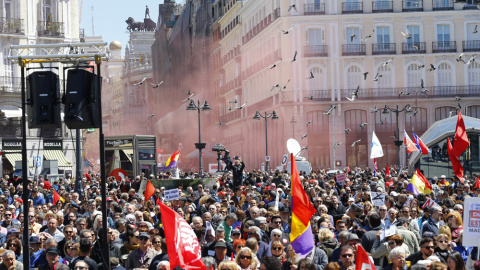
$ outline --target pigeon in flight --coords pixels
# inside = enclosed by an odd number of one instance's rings
[[[148,77],[144,77],[141,81],[133,85],[142,85],[145,81],[147,78]]]
[[[313,72],[310,72],[310,76],[306,78],[309,79],[313,79],[314,77]]]
[[[279,84],[276,84],[272,86],[271,91],[272,91],[276,88],[278,88],[280,91],[281,89]]]
[[[323,114],[327,115],[330,115],[333,110],[337,107],[335,104],[332,104],[328,111],[325,113]]]
[[[305,99],[312,100],[313,100],[314,96],[313,98],[313,95],[305,97]]]
[[[375,31],[376,30],[372,30],[372,32],[368,35],[366,36],[364,40],[366,41],[367,39],[372,37]]]
[[[435,66],[432,64],[430,64],[430,68],[426,71],[430,71],[428,72],[436,70]]]
[[[348,137],[349,130],[350,132],[351,130],[352,129],[348,128],[343,131],[345,131],[345,135]]]
[[[290,5],[288,9],[288,11],[289,13],[292,8],[297,12],[298,12],[296,8],[296,5],[294,4],[292,5]]]
[[[334,148],[335,148],[340,145],[344,143],[342,142],[338,142],[340,143],[336,143],[334,146]]]
[[[391,63],[392,59],[391,59],[389,60],[388,60],[381,65],[384,66],[385,66],[389,64],[390,61]]]
[[[418,65],[418,68],[421,69],[425,67],[425,65]]]
[[[295,51],[294,56],[291,62],[295,62],[296,60],[297,55],[297,51]]]
[[[164,81],[159,82],[161,83],[156,84],[150,83],[151,84],[153,88],[157,88],[162,84],[163,84]]]
[[[280,30],[284,33],[282,34],[288,34],[294,29],[293,25],[290,29],[286,30]]]
[[[378,109],[376,105],[373,109],[371,108],[370,107],[371,113],[377,113],[378,111]]]
[[[406,33],[402,32],[400,33],[407,39],[411,39],[411,35],[408,30],[407,28],[405,32]]]
[[[351,38],[351,42],[353,42],[353,40],[357,38],[356,34],[352,34],[354,35],[351,35],[350,40]]]
[[[154,118],[155,114],[151,114],[148,118],[147,120],[150,120],[153,116]]]
[[[429,90],[425,88],[423,79],[421,79],[421,84],[419,85],[421,89],[421,93],[426,97],[428,95],[426,94]]]
[[[182,101],[182,103],[186,101],[190,100],[195,93],[192,93],[191,95]]]
[[[187,90],[186,95],[191,95],[191,92],[189,88],[188,91]]]
[[[462,63],[466,64],[465,60],[463,59],[464,53],[461,53],[457,59],[455,60],[458,62],[464,62]]]
[[[363,130],[366,126],[368,123],[365,122],[365,123],[360,124],[360,126],[362,130],[363,132]]]
[[[378,73],[377,73],[374,79],[372,80],[374,81],[378,81],[378,77],[379,78],[384,76],[382,75]]]
[[[364,72],[363,75],[365,81],[367,78],[367,76],[369,72]]]
[[[468,65],[468,66],[474,62],[475,62],[476,56],[477,55],[473,55],[468,61],[466,64]]]
[[[455,96],[455,100],[458,101],[462,100],[461,99],[459,96]]]
[[[290,80],[289,78],[287,82],[283,87],[283,89],[287,89],[286,88],[290,81]]]
[[[412,46],[412,48],[416,50],[420,50],[421,48],[420,49],[420,44],[418,43],[414,43]]]
[[[455,111],[450,111],[449,114],[449,118],[452,117],[452,116]]]
[[[235,107],[235,109],[243,109],[247,104],[247,102],[246,102],[239,107]]]
[[[273,68],[277,67],[277,65],[282,61],[280,58],[280,60],[276,62],[271,66],[270,65],[269,69],[273,69]]]
[[[478,31],[478,25],[475,25],[474,30],[473,28],[472,33],[476,34]]]
[[[307,133],[305,133],[301,138],[302,140],[307,137]]]
[[[310,123],[311,125],[311,121],[308,121],[306,124],[307,128]]]
[[[354,141],[351,146],[352,147],[354,147],[357,143],[361,141],[361,139]]]
[[[230,101],[229,103],[233,103],[237,104],[238,102],[238,100],[236,96],[234,101]]]

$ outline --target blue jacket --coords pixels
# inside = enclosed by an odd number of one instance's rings
[[[445,223],[439,219],[438,226],[437,228],[437,224],[432,218],[428,218],[430,219],[422,226],[421,233],[422,234],[421,237],[427,236],[430,237],[437,236],[438,234],[439,227],[445,225]]]

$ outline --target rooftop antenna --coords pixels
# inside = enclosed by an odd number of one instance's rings
[[[92,36],[95,36],[94,29],[94,7],[92,4],[91,8],[92,18],[91,22],[92,20]]]

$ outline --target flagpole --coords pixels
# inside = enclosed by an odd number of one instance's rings
[[[401,163],[401,151],[400,146],[403,145],[403,141],[400,140],[399,125],[399,114],[404,111],[408,112],[412,112],[412,108],[411,108],[410,104],[406,104],[403,109],[400,110],[398,105],[396,105],[396,109],[391,108],[387,105],[385,105],[382,114],[386,115],[392,112],[396,114],[397,135],[396,140],[394,142],[397,147],[398,162],[398,166],[400,169]]]

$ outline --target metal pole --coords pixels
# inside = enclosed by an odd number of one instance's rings
[[[399,124],[399,114],[400,112],[398,108],[398,105],[396,105],[397,109],[395,112],[396,113],[397,129],[397,141],[400,141]],[[398,167],[399,169],[401,165],[400,148],[400,144],[398,143],[397,142],[398,159]]]
[[[107,196],[106,198],[107,190],[106,179],[105,170],[106,172],[105,163],[105,140],[103,132],[103,119],[99,129],[100,162],[101,191],[101,195],[102,201],[101,200],[102,224],[102,228],[103,232],[101,236],[102,241],[101,242],[103,262],[105,269],[110,269],[110,258],[108,240],[107,241],[108,230],[107,225],[108,221],[107,216]],[[101,58],[96,55],[97,75],[98,75],[97,79],[98,91],[100,91],[98,101],[96,101],[100,103],[100,108],[99,112],[100,116],[100,119],[102,119],[102,115],[101,102],[102,101],[101,94]]]
[[[82,155],[82,147],[80,137],[81,137],[81,133],[80,129],[76,129],[76,150],[77,148],[76,157],[76,180],[81,179],[82,179],[82,168],[83,168],[82,164],[83,164],[81,159]]]
[[[198,99],[198,105],[197,109],[198,113],[198,122],[199,140],[199,144],[201,144],[201,128],[200,111],[200,102]],[[203,178],[202,158],[202,149],[203,148],[199,147],[199,170],[200,178]]]
[[[25,62],[19,58],[20,65],[21,69],[21,84],[22,112],[22,165],[23,189],[24,191],[22,195],[24,212],[24,224],[25,224],[23,232],[23,256],[24,254],[23,263],[25,268],[30,267],[30,255],[29,238],[29,234],[28,225],[30,224],[28,215],[29,211],[29,204],[28,200],[30,191],[28,188],[29,183],[28,178],[27,156],[26,133],[26,101],[25,78]]]
[[[267,122],[268,116],[266,111],[265,114],[265,127],[266,143],[266,158],[268,155],[268,126]],[[269,162],[270,161],[266,160],[266,171],[269,172]]]
[[[333,152],[333,168],[335,171],[336,167],[336,147],[335,142],[336,144],[335,137],[335,119],[333,119],[333,147],[334,145]],[[335,115],[335,111],[331,112],[333,113],[333,118]]]

